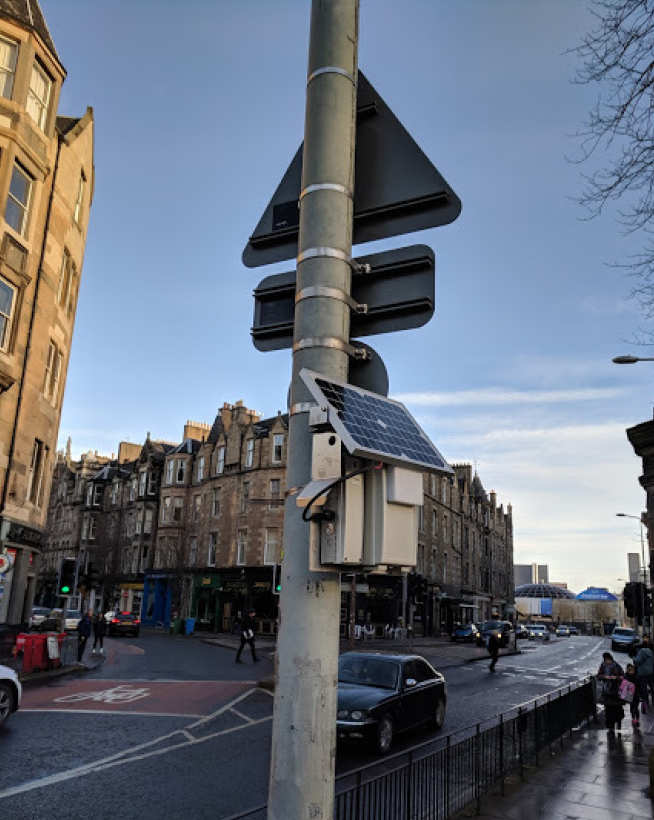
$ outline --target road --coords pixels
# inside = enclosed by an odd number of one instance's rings
[[[138,638],[106,640],[107,656],[102,666],[82,676],[61,678],[48,684],[25,688],[23,706],[0,732],[0,816],[23,820],[50,820],[54,818],[116,818],[223,818],[266,801],[272,710],[272,695],[257,687],[256,680],[272,674],[271,660],[265,657],[255,667],[247,656],[243,665],[234,665],[234,651],[208,645],[198,640],[149,633]],[[605,639],[579,636],[536,646],[524,641],[522,655],[502,657],[494,674],[484,660],[443,669],[448,684],[448,710],[443,733],[461,728],[559,688],[598,668],[602,650],[609,644]],[[366,749],[351,743],[338,748],[337,769],[340,773],[375,759]],[[432,737],[430,731],[417,731],[397,739],[397,751]],[[425,650],[423,654],[438,668],[438,650]]]

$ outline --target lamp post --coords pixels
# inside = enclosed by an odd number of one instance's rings
[[[641,604],[643,616],[643,631],[645,631],[645,616],[644,612],[645,608],[645,596],[647,584],[647,569],[645,559],[645,553],[642,517],[623,513],[616,513],[616,517],[624,517],[634,519],[639,521],[640,525],[641,557],[642,563],[643,585],[641,589]],[[648,618],[648,628],[649,626],[649,615]],[[647,631],[649,634],[649,627]]]

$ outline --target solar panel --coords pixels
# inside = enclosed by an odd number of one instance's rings
[[[402,403],[354,386],[324,377],[320,374],[305,368],[301,370],[300,375],[318,404],[328,412],[329,423],[340,437],[349,453],[353,455],[402,466],[412,466],[453,474],[452,469]]]

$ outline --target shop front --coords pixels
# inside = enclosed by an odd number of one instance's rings
[[[143,625],[169,628],[171,620],[172,588],[173,577],[163,573],[151,573],[146,575],[142,587],[141,621]]]
[[[196,620],[195,629],[216,632],[221,630],[221,601],[222,579],[218,573],[206,573],[193,576],[192,591],[191,614]]]
[[[142,610],[142,606],[144,595],[144,583],[133,582],[131,583],[122,583],[119,585],[120,593],[120,598],[119,607],[121,612],[129,612],[136,615],[140,614]],[[95,606],[97,610],[97,603]]]
[[[10,567],[0,577],[0,622],[15,625],[29,623],[36,587],[36,579],[41,548],[42,533],[38,530],[10,520],[6,518],[0,518],[0,552],[7,557]]]

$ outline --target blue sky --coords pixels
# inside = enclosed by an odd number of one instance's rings
[[[550,577],[579,590],[590,584],[620,587],[626,574],[626,552],[639,550],[638,522],[615,518],[615,511],[639,515],[646,501],[637,481],[641,469],[623,429],[651,417],[654,393],[647,364],[619,368],[609,361],[617,353],[640,350],[628,342],[643,323],[629,298],[630,280],[609,264],[638,251],[638,238],[621,236],[613,211],[588,222],[573,200],[581,185],[575,136],[598,90],[572,84],[576,59],[567,53],[592,23],[585,3],[556,0],[437,1],[361,0],[359,63],[369,79],[464,202],[461,216],[451,226],[360,246],[359,254],[422,242],[433,247],[437,257],[436,315],[424,329],[369,338],[388,366],[392,395],[405,401],[448,460],[476,462],[484,485],[514,509],[516,562],[550,563]],[[302,138],[310,2],[306,0],[184,0],[40,1],[67,73],[59,112],[73,116],[92,104],[96,119],[96,186],[60,434],[72,437],[74,454],[91,448],[111,454],[120,439],[179,439],[186,418],[211,422],[219,405],[239,399],[268,416],[283,408],[290,374],[290,352],[258,353],[251,344],[252,289],[267,274],[290,269],[288,263],[252,271],[241,264],[241,251]]]

